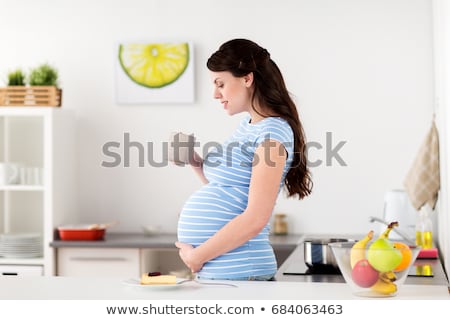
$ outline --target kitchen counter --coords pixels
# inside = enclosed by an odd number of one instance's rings
[[[103,240],[93,241],[65,241],[57,238],[49,244],[50,246],[56,248],[67,248],[71,247],[86,248],[175,248],[174,244],[177,240],[176,234],[159,234],[151,236],[146,236],[142,233],[117,233],[107,232]]]
[[[72,248],[93,249],[111,248],[120,249],[141,249],[173,251],[176,252],[175,242],[177,241],[177,235],[172,233],[165,233],[149,236],[145,235],[142,233],[106,233],[104,240],[96,241],[65,241],[58,239],[56,239],[50,243],[50,246],[56,249],[68,249]],[[278,266],[280,266],[297,246],[301,238],[301,235],[293,234],[286,235],[271,235],[270,238],[277,260]]]
[[[177,240],[177,235],[173,233],[162,233],[151,236],[147,236],[142,233],[114,233],[106,233],[104,240],[96,241],[65,241],[58,239],[56,239],[50,243],[50,246],[56,248],[78,247],[87,248],[168,248],[176,248],[174,244]],[[301,238],[301,235],[293,234],[287,235],[271,235],[270,239],[274,249],[287,249],[294,250]]]
[[[239,300],[330,300],[365,299],[353,295],[348,285],[341,283],[327,283],[268,281],[258,282],[252,281],[216,282],[207,280],[208,285],[194,282],[188,282],[177,286],[165,288],[138,287],[123,283],[127,279],[111,278],[47,277],[0,277],[0,300],[99,300]],[[437,285],[405,285],[397,295],[388,299],[450,300],[447,286]],[[233,287],[221,285],[217,283],[228,283],[237,286]]]
[[[305,274],[298,275],[294,273],[303,273],[306,269],[303,251],[303,241],[306,235],[291,234],[284,236],[271,235],[271,240],[278,259],[280,254],[285,256],[279,259],[281,262],[276,277],[277,282],[289,282],[340,283],[344,284],[344,280],[341,275]],[[152,236],[146,236],[142,233],[107,233],[104,240],[98,241],[64,241],[56,239],[50,245],[55,248],[114,248],[167,249],[175,249],[176,234],[160,234]],[[428,277],[408,276],[405,283],[407,284],[448,286],[448,281],[439,259],[419,259],[415,264],[426,264],[430,265],[433,271],[433,277]]]
[[[344,278],[339,274],[304,274],[307,270],[304,258],[303,237],[296,248],[283,263],[278,270],[276,276],[276,281],[301,282],[315,282],[338,283],[345,283]],[[449,286],[449,284],[445,272],[439,259],[417,259],[414,265],[411,267],[409,275],[404,284]],[[416,276],[416,267],[422,267],[427,264],[432,270],[434,276]]]
[[[178,250],[175,246],[177,235],[164,233],[149,236],[142,233],[107,233],[102,241],[63,241],[57,238],[49,244],[55,249],[56,265],[56,271],[54,275],[72,277],[135,277],[144,272],[155,271],[166,273],[190,273],[179,257]],[[278,266],[282,264],[297,246],[302,236],[293,234],[284,236],[272,235],[270,237],[274,250]]]
[[[352,294],[349,286],[344,283],[341,275],[325,276],[317,279],[312,276],[290,276],[282,273],[298,264],[303,264],[302,236],[296,235],[289,236],[272,236],[274,247],[281,249],[290,249],[294,246],[295,250],[282,265],[277,275],[277,281],[204,281],[207,285],[192,281],[179,285],[165,288],[157,287],[129,285],[126,278],[118,277],[101,278],[97,277],[0,277],[0,300],[145,300],[149,301],[156,300],[337,300],[366,299]],[[71,247],[90,247],[97,248],[101,247],[120,248],[172,248],[176,238],[174,234],[151,237],[137,234],[119,234],[109,233],[103,241],[54,241],[51,245],[56,248]],[[387,299],[450,300],[448,285],[438,275],[436,283],[414,283],[414,281],[407,281],[396,296]],[[234,285],[228,287],[224,283]]]

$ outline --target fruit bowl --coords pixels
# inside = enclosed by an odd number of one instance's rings
[[[336,260],[339,268],[346,282],[351,288],[354,295],[365,297],[391,297],[397,295],[405,281],[408,275],[410,267],[413,265],[420,251],[420,247],[416,246],[409,246],[401,242],[385,241],[387,246],[379,245],[377,241],[366,241],[364,246],[355,245],[355,242],[329,243]]]

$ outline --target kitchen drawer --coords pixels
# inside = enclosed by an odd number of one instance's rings
[[[119,277],[125,279],[132,277],[139,277],[140,273],[140,269],[139,249],[105,248],[57,248],[57,276],[64,276],[100,277]]]
[[[43,266],[37,265],[0,265],[0,276],[42,276],[43,274]]]

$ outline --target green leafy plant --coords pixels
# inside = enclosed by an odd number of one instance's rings
[[[31,70],[29,77],[29,84],[32,86],[58,86],[58,71],[53,67],[48,64],[43,64]]]
[[[7,85],[10,86],[24,86],[25,84],[25,79],[26,77],[24,72],[19,68],[20,69],[17,69],[8,73],[8,81]]]

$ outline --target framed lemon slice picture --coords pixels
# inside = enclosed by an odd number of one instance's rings
[[[139,104],[162,103],[192,103],[194,100],[194,79],[193,56],[193,47],[191,43],[187,42],[179,42],[175,43],[163,42],[135,43],[120,43],[117,50],[116,95],[118,104]]]

